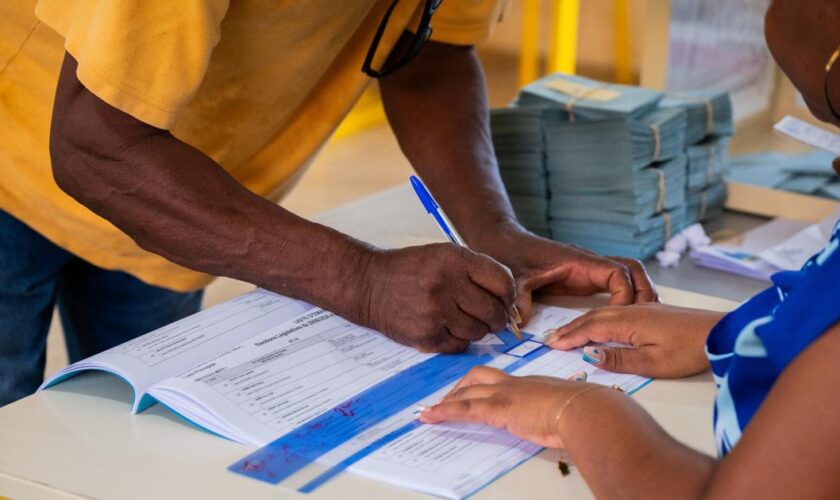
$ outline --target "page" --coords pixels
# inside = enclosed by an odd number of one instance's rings
[[[264,445],[330,411],[354,411],[341,405],[375,385],[433,356],[396,343],[374,331],[354,324],[332,313],[317,308],[242,343],[214,359],[155,385],[149,392],[168,406],[209,430],[246,444]],[[522,441],[503,431],[474,425],[453,424],[444,426],[420,426],[365,458],[351,468],[352,472],[400,486],[448,497],[459,497],[469,494],[539,451],[539,447]],[[578,370],[586,370],[594,381],[622,385],[629,391],[640,387],[646,379],[603,372],[584,362],[580,352],[541,351],[524,358],[499,352],[497,342],[479,342],[475,348],[494,355],[489,365],[501,368],[523,365],[514,374],[542,374],[567,377]],[[321,467],[331,467],[391,431],[416,421],[416,406],[411,406],[382,421],[317,459]],[[541,332],[559,325],[581,314],[577,311],[540,305],[535,308],[534,320],[525,328]],[[417,404],[432,404],[441,398],[453,385],[449,384]]]
[[[449,498],[462,498],[470,495],[539,452],[542,448],[517,438],[506,431],[468,423],[449,423],[441,425],[422,425],[363,459],[348,470],[353,473],[399,486]],[[633,393],[648,383],[650,379],[634,375],[616,374],[599,369],[583,361],[581,349],[566,352],[553,350],[533,360],[512,373],[517,376],[538,375],[566,378],[581,370],[587,372],[589,382],[611,386],[618,385],[628,393]],[[355,443],[351,443],[341,452],[325,458],[325,462],[338,461],[338,456],[350,453],[349,449],[355,449],[416,418],[416,410],[412,409],[383,423],[376,433],[371,433]],[[452,388],[448,387],[420,404],[434,404]],[[501,368],[516,360],[504,355],[496,359],[493,364]]]
[[[194,415],[199,407],[198,424],[236,441],[257,446],[265,444],[381,381],[432,356],[399,344],[372,330],[354,324],[319,307],[285,324],[269,330],[240,344],[222,355],[161,383],[150,389],[150,394],[180,413],[181,409],[173,398],[188,397],[192,402]]]
[[[799,270],[810,257],[819,252],[828,244],[835,224],[840,218],[840,208],[818,223],[810,225],[778,244],[766,249],[759,254],[762,259],[781,269],[790,270]]]
[[[48,379],[41,388],[46,388],[84,370],[96,369],[112,372],[124,379],[133,386],[135,393],[134,412],[141,410],[151,402],[142,400],[142,396],[146,389],[155,383],[214,357],[249,338],[287,321],[313,307],[309,304],[263,290],[258,289],[183,319],[62,369]]]

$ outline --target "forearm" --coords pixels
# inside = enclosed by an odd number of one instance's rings
[[[50,143],[54,176],[59,186],[83,204],[124,231],[143,248],[189,268],[215,275],[229,276],[330,308],[352,317],[347,305],[361,303],[360,297],[348,297],[360,288],[345,285],[357,281],[369,252],[363,244],[327,228],[304,220],[247,190],[205,154],[173,137],[169,132],[149,126],[110,106],[88,91],[76,78],[74,61],[68,54],[63,65],[56,96]]]
[[[81,152],[65,154],[61,170],[73,172],[74,176],[61,182],[64,188],[94,212],[110,221],[130,236],[143,248],[189,268],[214,275],[229,276],[328,307],[336,302],[349,303],[340,295],[350,288],[343,285],[355,279],[350,275],[362,267],[365,251],[361,244],[332,230],[307,221],[246,190],[209,158],[168,134],[147,136],[110,159]]]
[[[717,465],[717,460],[687,447],[672,438],[633,400],[615,391],[597,390],[582,395],[563,412],[558,427],[562,441],[587,483],[598,498],[697,498],[703,496]]]
[[[473,48],[430,43],[412,63],[380,81],[380,87],[387,115],[404,152],[470,246],[480,249],[488,237],[503,228],[520,230],[500,178],[490,135],[486,92],[482,70]]]

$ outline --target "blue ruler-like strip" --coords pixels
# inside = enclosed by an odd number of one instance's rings
[[[229,470],[256,479],[276,484],[291,476],[336,447],[462,377],[473,367],[485,364],[492,359],[492,355],[467,352],[456,355],[436,355],[391,377],[315,418],[230,466]]]
[[[404,425],[375,441],[338,463],[303,486],[297,491],[308,494],[324,484],[357,462],[402,436],[423,425],[418,419]]]
[[[423,425],[420,421],[416,420],[406,424],[373,442],[341,461],[298,489],[299,492],[307,494],[312,492],[356,463],[381,448],[411,431]],[[552,349],[542,346],[504,368],[505,373],[511,373],[520,367],[549,352]],[[507,349],[512,349],[518,342],[513,345],[506,345]],[[503,340],[512,340],[504,337]]]

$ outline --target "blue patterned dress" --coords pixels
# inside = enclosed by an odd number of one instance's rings
[[[726,455],[737,443],[743,431],[787,365],[821,335],[840,320],[840,222],[835,226],[830,242],[823,251],[814,256],[798,271],[784,271],[771,276],[774,286],[758,294],[724,317],[711,331],[707,341],[706,351],[718,390],[715,404],[714,419],[714,432],[720,456]]]

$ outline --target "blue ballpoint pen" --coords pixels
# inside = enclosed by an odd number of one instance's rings
[[[431,194],[421,180],[417,176],[411,175],[410,180],[411,184],[421,203],[429,214],[434,218],[441,230],[450,242],[461,247],[467,247],[457,234],[452,230],[448,219]],[[509,315],[508,322],[508,327],[512,333],[514,333],[518,340],[522,340],[521,332],[514,317],[519,317],[518,309],[513,305],[511,311],[513,317]]]

